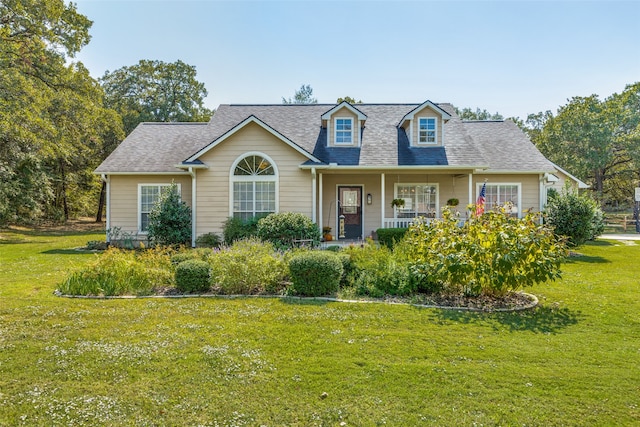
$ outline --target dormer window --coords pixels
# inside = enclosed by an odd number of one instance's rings
[[[437,123],[435,117],[420,117],[418,120],[418,144],[437,144]]]
[[[353,144],[353,118],[335,118],[335,144]]]

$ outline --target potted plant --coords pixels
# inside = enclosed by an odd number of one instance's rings
[[[401,198],[395,198],[397,199],[393,199],[391,203],[392,208],[401,208],[405,206],[405,200]]]
[[[459,199],[455,198],[452,198],[447,200],[447,206],[454,207],[458,206],[459,204]]]
[[[332,241],[332,237],[331,232],[332,228],[329,226],[324,226],[322,229],[323,237],[325,241]]]

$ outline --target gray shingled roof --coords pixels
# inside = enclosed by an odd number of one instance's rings
[[[209,142],[207,131],[209,126],[205,123],[141,123],[134,130],[94,172],[99,173],[147,173],[156,172],[160,173],[173,172],[179,172],[175,165],[179,164],[190,155]]]
[[[458,166],[489,167],[493,171],[554,171],[554,167],[535,147],[515,124],[509,121],[501,122],[464,122],[457,117],[452,106],[446,103],[437,105],[453,117],[444,126],[445,143],[444,152],[438,151],[437,163],[426,160],[427,151],[420,152],[421,148],[411,148],[412,152],[399,148],[399,141],[406,137],[404,130],[398,128],[399,121],[408,113],[421,104],[358,104],[357,108],[367,116],[359,154],[356,158],[359,165],[373,167],[392,167],[421,164]],[[321,132],[321,116],[336,104],[290,105],[279,104],[275,105],[220,105],[208,123],[141,123],[96,170],[97,173],[133,173],[178,172],[177,165],[223,136],[250,116],[255,117],[281,134],[310,154],[327,153],[332,159],[319,158],[328,164],[339,154],[338,149],[328,150],[317,150],[317,144],[327,143],[321,138],[327,133]],[[353,152],[348,163],[353,164]]]

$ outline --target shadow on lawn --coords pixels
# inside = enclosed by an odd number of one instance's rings
[[[70,249],[50,249],[52,250],[47,250],[42,252],[43,254],[52,255],[74,255],[90,253],[94,253],[94,252],[86,250]]]
[[[556,333],[563,329],[576,324],[585,317],[578,311],[573,311],[567,308],[563,308],[542,306],[539,306],[534,309],[516,312],[508,312],[490,313],[474,312],[451,310],[438,310],[433,314],[441,321],[446,321],[464,323],[475,323],[492,324],[493,328],[497,330],[502,330],[506,326],[511,332],[522,331],[528,331],[536,333]]]

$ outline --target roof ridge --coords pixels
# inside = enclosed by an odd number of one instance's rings
[[[207,125],[209,124],[208,120],[207,122],[140,122],[139,125],[190,125]]]

